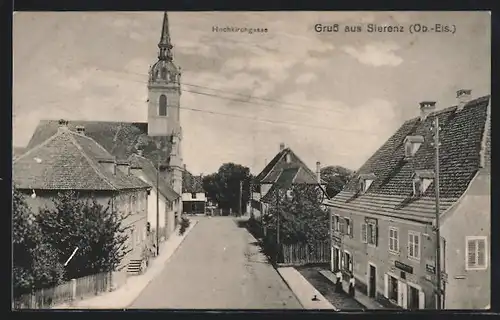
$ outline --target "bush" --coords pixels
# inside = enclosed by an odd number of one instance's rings
[[[180,228],[179,233],[181,235],[183,235],[188,228],[189,228],[190,224],[190,220],[186,217],[185,216],[181,218]]]

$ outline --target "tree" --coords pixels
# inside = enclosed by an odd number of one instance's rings
[[[287,191],[284,190],[274,191],[274,197],[277,201],[271,205],[269,215],[265,215],[264,222],[267,227],[275,230],[277,226],[277,218],[279,214],[280,240],[283,243],[288,243],[305,242],[312,246],[317,241],[323,241],[328,239],[328,223],[329,219],[327,211],[322,206],[320,192],[316,186],[304,185],[296,185]]]
[[[241,210],[243,211],[250,198],[250,182],[252,178],[249,168],[244,166],[232,163],[225,163],[219,168],[218,172],[205,176],[203,180],[203,187],[210,198],[216,201],[220,208],[225,209],[232,209],[239,212],[240,182],[243,181],[242,190]]]
[[[322,167],[320,174],[322,179],[327,183],[326,190],[329,197],[333,197],[340,192],[353,176],[353,171],[344,167],[340,166],[328,166],[323,168]]]
[[[61,192],[53,201],[54,209],[41,209],[38,220],[44,234],[46,234],[50,244],[56,248],[58,253],[58,262],[65,263],[77,247],[79,249],[67,266],[65,275],[66,279],[76,278],[98,273],[112,271],[117,267],[124,256],[130,251],[125,247],[128,237],[126,233],[128,228],[123,226],[123,222],[128,216],[111,209],[110,205],[104,206],[98,203],[94,198],[86,199],[80,197],[78,193],[72,192]]]
[[[56,251],[46,240],[31,210],[27,204],[22,193],[14,188],[13,193],[13,285],[14,296],[17,297],[32,290],[54,286],[60,282],[63,276],[64,270],[62,265],[58,260]]]

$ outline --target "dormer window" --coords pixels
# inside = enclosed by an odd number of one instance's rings
[[[419,197],[423,195],[426,191],[434,179],[434,172],[431,170],[416,170],[413,176],[413,193],[414,197]]]
[[[424,137],[422,136],[417,135],[415,136],[408,136],[406,137],[404,142],[405,146],[405,159],[409,159],[413,157],[419,149],[422,144],[424,141]]]
[[[367,174],[360,174],[359,179],[359,192],[361,193],[365,193],[370,187],[373,182],[376,178],[375,174],[371,173]]]

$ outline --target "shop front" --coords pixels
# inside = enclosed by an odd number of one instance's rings
[[[425,294],[422,287],[417,283],[418,277],[414,275],[412,267],[399,261],[394,261],[394,265],[390,269],[384,276],[385,283],[384,286],[384,296],[392,303],[402,308],[412,310],[421,309],[425,309]]]

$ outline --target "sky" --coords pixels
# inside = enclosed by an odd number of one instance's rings
[[[339,165],[356,170],[386,141],[403,122],[419,114],[419,101],[437,101],[438,109],[454,105],[458,88],[471,89],[473,98],[490,94],[491,24],[489,12],[169,12],[169,21],[175,63],[182,68],[181,123],[183,130],[182,152],[188,170],[195,174],[216,172],[221,164],[231,162],[249,167],[257,175],[279,150],[280,143],[284,143],[313,169],[319,160],[322,166]],[[17,12],[13,19],[13,146],[26,146],[40,119],[123,121],[147,121],[147,75],[149,66],[156,62],[163,16],[163,12]],[[454,33],[436,32],[410,33],[409,28],[416,23],[431,27],[438,23],[452,27]],[[267,33],[213,32],[215,27],[267,28]],[[403,32],[367,32],[368,24],[402,26]],[[328,25],[339,24],[339,32],[315,32],[316,24]],[[362,32],[345,32],[345,26],[362,26]]]

